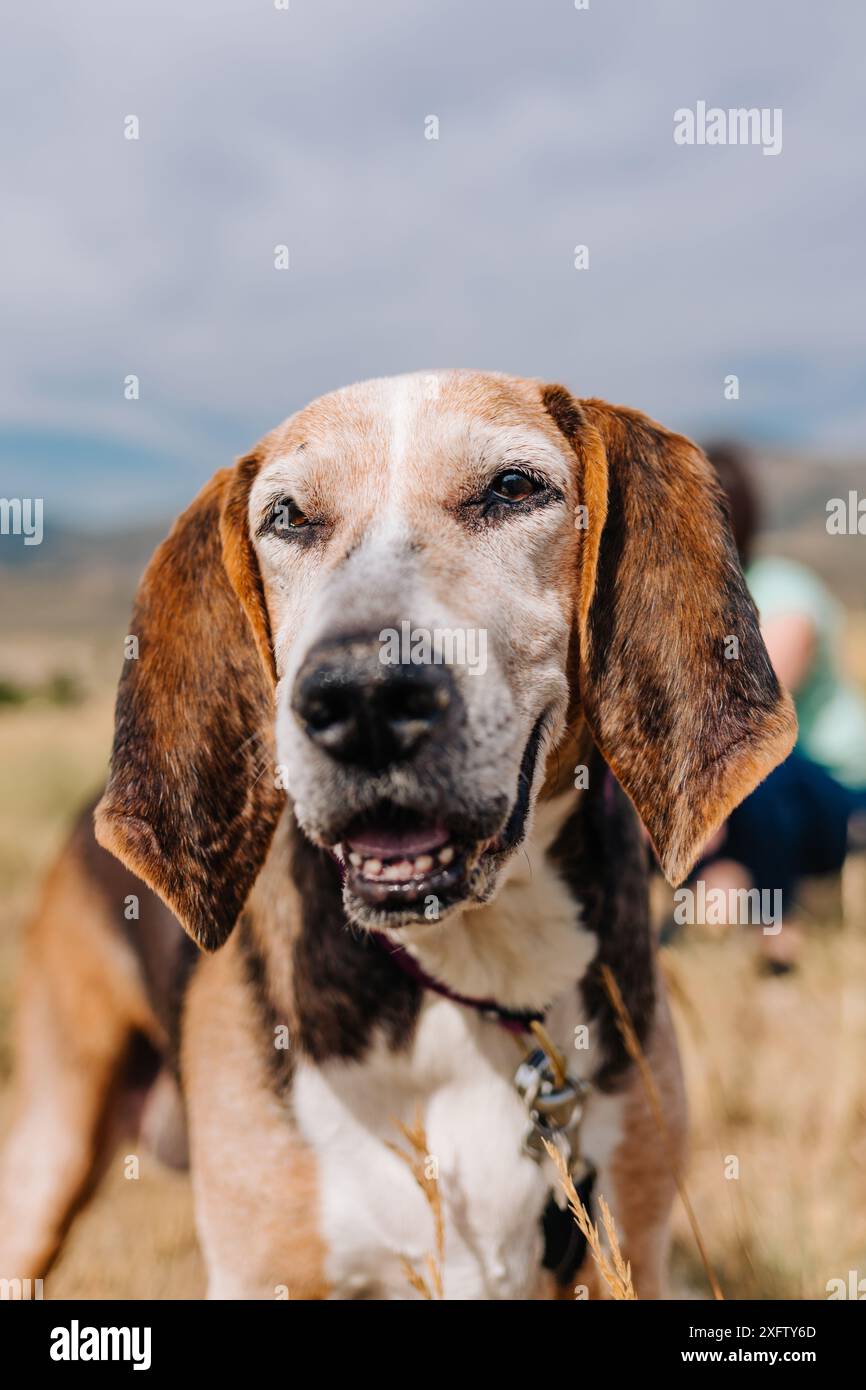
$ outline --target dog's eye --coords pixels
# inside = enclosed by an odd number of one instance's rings
[[[303,529],[311,525],[310,519],[296,504],[290,497],[283,497],[272,506],[268,520],[268,528],[278,535],[285,534],[290,531]]]
[[[491,483],[489,492],[492,499],[514,503],[523,501],[539,492],[542,485],[535,479],[520,470],[512,469],[507,469],[498,474]]]

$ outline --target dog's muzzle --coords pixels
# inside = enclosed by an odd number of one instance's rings
[[[319,758],[323,778],[339,777],[331,804],[341,797],[343,812],[333,811],[326,843],[344,867],[347,906],[356,919],[368,925],[406,925],[422,916],[437,916],[471,897],[482,900],[497,862],[507,855],[522,835],[541,734],[541,719],[531,734],[515,789],[470,804],[460,783],[459,749],[465,742],[465,707],[453,673],[446,664],[389,664],[381,659],[381,642],[362,634],[322,642],[311,648],[296,675],[291,694],[291,711]]]

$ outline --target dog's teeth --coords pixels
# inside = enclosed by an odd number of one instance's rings
[[[456,851],[452,845],[446,845],[438,854],[424,853],[411,859],[385,860],[378,858],[365,858],[356,851],[348,852],[348,859],[353,867],[360,870],[362,877],[384,883],[404,884],[408,889],[438,866],[447,866],[454,860]]]
[[[412,864],[407,860],[404,860],[386,865],[381,876],[387,881],[394,882],[399,882],[404,881],[410,878],[412,874]]]

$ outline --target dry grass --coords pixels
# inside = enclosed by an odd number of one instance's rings
[[[0,939],[0,1084],[7,1075],[10,1063],[6,1023],[12,1003],[21,934],[26,917],[35,908],[40,880],[58,849],[84,799],[97,789],[107,763],[112,732],[113,692],[108,687],[73,709],[37,703],[15,708],[0,708]]]
[[[755,972],[755,937],[746,932],[718,941],[696,929],[665,956],[674,973],[674,1007],[690,1098],[692,1150],[687,1182],[712,1263],[728,1298],[823,1298],[828,1279],[866,1268],[866,932],[840,928],[831,900],[817,909],[809,924],[802,969],[795,977],[764,979]],[[0,925],[0,1058],[5,1042],[20,931],[37,893],[38,881],[77,805],[98,783],[110,742],[112,696],[107,687],[78,708],[25,707],[0,711],[0,831],[3,898]],[[143,1156],[140,1182],[123,1180],[119,1155],[95,1201],[83,1214],[45,1290],[48,1297],[201,1297],[204,1288],[186,1179],[160,1169]],[[675,1213],[674,1291],[683,1297],[706,1297],[706,1281],[685,1214]],[[739,1160],[739,1179],[725,1178],[726,1157]],[[420,1271],[429,1292],[435,1287],[431,1270]]]
[[[434,1250],[425,1255],[424,1264],[429,1280],[405,1257],[402,1262],[408,1284],[426,1300],[440,1300],[444,1297],[443,1280],[445,1237],[444,1217],[437,1173],[430,1171],[431,1159],[421,1112],[419,1107],[413,1127],[397,1122],[397,1127],[409,1146],[408,1151],[389,1141],[387,1146],[410,1170],[430,1209],[434,1231]]]
[[[576,1189],[567,1165],[561,1153],[548,1140],[543,1140],[546,1149],[555,1166],[572,1215],[587,1243],[588,1249],[613,1300],[636,1300],[637,1296],[633,1287],[630,1264],[624,1260],[612,1215],[603,1194],[598,1193],[598,1202],[602,1220],[602,1227],[607,1238],[607,1248],[603,1245],[598,1229],[593,1223]]]
[[[678,984],[674,1005],[683,1054],[691,1114],[690,1189],[713,1263],[729,1298],[824,1298],[826,1282],[852,1268],[866,1269],[866,1080],[862,1064],[866,1045],[866,937],[823,920],[808,933],[801,971],[794,977],[762,978],[754,970],[754,940],[745,932],[718,944],[691,938],[673,954]],[[676,1269],[681,1282],[694,1283],[697,1258],[682,1215],[677,1216]]]

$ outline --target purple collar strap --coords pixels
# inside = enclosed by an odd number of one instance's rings
[[[522,1011],[508,1009],[493,1000],[464,995],[451,989],[445,984],[427,973],[402,945],[391,941],[386,935],[371,931],[370,936],[377,946],[390,956],[395,965],[405,974],[423,987],[463,1006],[474,1009],[487,1019],[497,1022],[501,1027],[514,1034],[528,1033],[532,1022],[543,1022],[545,1015],[538,1011]]]

